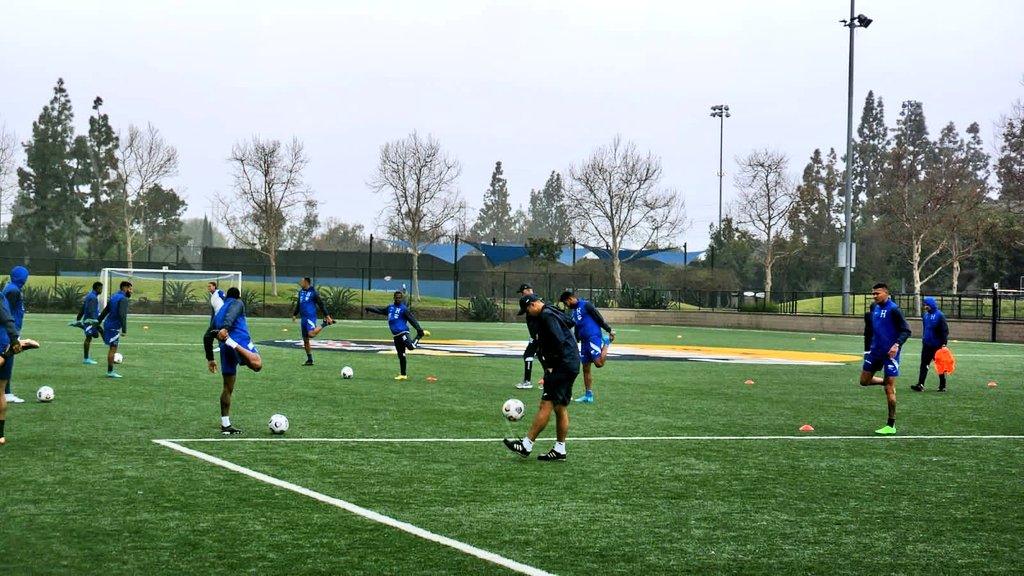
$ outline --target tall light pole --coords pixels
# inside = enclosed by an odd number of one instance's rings
[[[723,168],[723,154],[724,132],[724,119],[731,116],[728,105],[720,104],[711,107],[711,117],[715,117],[720,119],[720,159],[718,175],[719,177],[719,195],[718,218],[718,230],[721,230],[722,222],[722,203],[723,187],[722,180],[724,175]]]
[[[853,155],[853,92],[854,70],[854,47],[855,29],[860,27],[867,28],[873,21],[862,14],[855,16],[854,0],[850,0],[850,20],[841,20],[843,25],[849,28],[848,102],[846,169],[844,191],[844,252],[842,294],[842,312],[845,316],[850,313],[851,289],[851,273],[853,253],[852,243],[851,198]]]

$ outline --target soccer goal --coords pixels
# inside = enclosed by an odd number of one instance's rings
[[[134,287],[132,301],[151,304],[149,312],[178,314],[209,313],[204,307],[209,302],[208,282],[217,282],[219,288],[225,291],[232,286],[241,289],[242,276],[240,271],[218,271],[124,268],[102,268],[100,278],[103,285],[103,302],[108,301],[112,294],[118,291],[122,281],[130,281]]]

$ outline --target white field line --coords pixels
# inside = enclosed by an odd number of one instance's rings
[[[878,435],[862,436],[820,436],[809,434],[805,435],[745,436],[690,436],[570,437],[568,442],[607,441],[763,441],[777,440],[782,441],[816,441],[873,440],[883,441],[906,440],[1024,440],[1024,435],[905,435],[883,436]],[[153,440],[158,443],[217,442],[316,442],[341,443],[499,443],[502,438],[321,438],[263,437],[261,438],[199,438],[167,439]],[[536,442],[555,439],[553,438],[539,438]]]
[[[343,500],[331,497],[304,487],[263,474],[250,469],[167,440],[153,440],[158,444],[261,481],[342,509],[365,518],[403,531],[426,540],[447,546],[461,552],[504,567],[519,573],[534,576],[554,576],[550,573],[515,561],[496,554],[426,530],[413,525],[378,513]]]

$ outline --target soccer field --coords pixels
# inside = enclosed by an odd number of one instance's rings
[[[570,406],[569,460],[553,463],[521,458],[502,447],[500,438],[525,434],[541,392],[519,389],[526,332],[523,324],[423,323],[433,334],[409,358],[409,381],[396,383],[397,358],[372,346],[391,347],[385,320],[343,321],[323,330],[320,340],[354,340],[361,346],[315,350],[316,366],[302,368],[302,349],[264,343],[298,336],[298,326],[285,319],[248,319],[266,365],[262,373],[239,372],[231,419],[244,435],[228,438],[219,435],[220,376],[207,373],[200,340],[208,319],[130,315],[119,380],[105,378],[103,342],[92,343],[98,366],[81,365],[81,331],[66,326],[67,316],[27,315],[23,333],[44,347],[18,355],[13,390],[28,402],[8,407],[6,446],[0,447],[0,571],[5,574],[734,574],[1019,574],[1024,543],[1024,345],[953,342],[958,367],[945,394],[936,393],[934,372],[926,393],[913,393],[921,341],[913,339],[903,352],[896,437],[875,437],[871,432],[886,422],[883,389],[858,386],[859,361],[786,363],[814,352],[859,357],[861,337],[621,325],[607,366],[595,372],[595,404]],[[629,349],[712,353],[713,361],[628,359],[614,354]],[[516,424],[501,419],[500,406],[511,396],[526,402],[527,417]],[[271,436],[265,424],[272,413],[287,414],[292,427],[284,437]],[[51,385],[57,398],[47,405],[33,401],[36,388]],[[538,441],[535,455],[551,448],[553,422]],[[338,377],[343,364],[356,370],[351,381]],[[512,350],[515,356],[492,356],[488,349]],[[757,349],[754,355],[719,350]]]

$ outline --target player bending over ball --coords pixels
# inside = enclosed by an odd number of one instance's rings
[[[223,305],[215,315],[204,341],[204,349],[208,363],[208,368],[211,373],[216,373],[217,365],[213,355],[212,342],[214,337],[220,341],[221,371],[223,382],[223,388],[220,399],[221,417],[221,433],[225,435],[241,434],[240,430],[230,424],[230,408],[237,372],[237,366],[241,364],[258,373],[262,368],[262,359],[252,342],[247,327],[244,305],[240,299],[240,290],[235,286],[227,291]]]
[[[403,302],[403,291],[395,291],[393,304],[386,306],[366,306],[365,311],[387,316],[389,327],[393,336],[394,344],[399,358],[400,372],[394,379],[400,381],[407,380],[407,366],[406,351],[415,349],[420,339],[430,333],[423,330],[409,309]],[[416,329],[416,339],[410,339],[409,325]]]
[[[577,348],[571,320],[553,307],[546,306],[538,296],[530,294],[520,298],[520,312],[538,318],[537,335],[545,373],[543,391],[538,411],[526,436],[520,440],[508,439],[503,440],[506,447],[524,457],[529,456],[536,440],[547,425],[553,410],[556,418],[556,443],[550,451],[537,457],[543,461],[561,461],[567,459],[566,442],[569,425],[568,404],[572,397],[572,386],[580,370],[580,358]]]
[[[113,368],[115,355],[117,351],[120,337],[126,335],[127,325],[128,301],[133,291],[133,284],[128,281],[121,281],[119,291],[111,297],[106,306],[99,316],[97,321],[102,322],[102,335],[104,343],[108,345],[107,364],[107,377],[114,378],[123,378]]]

